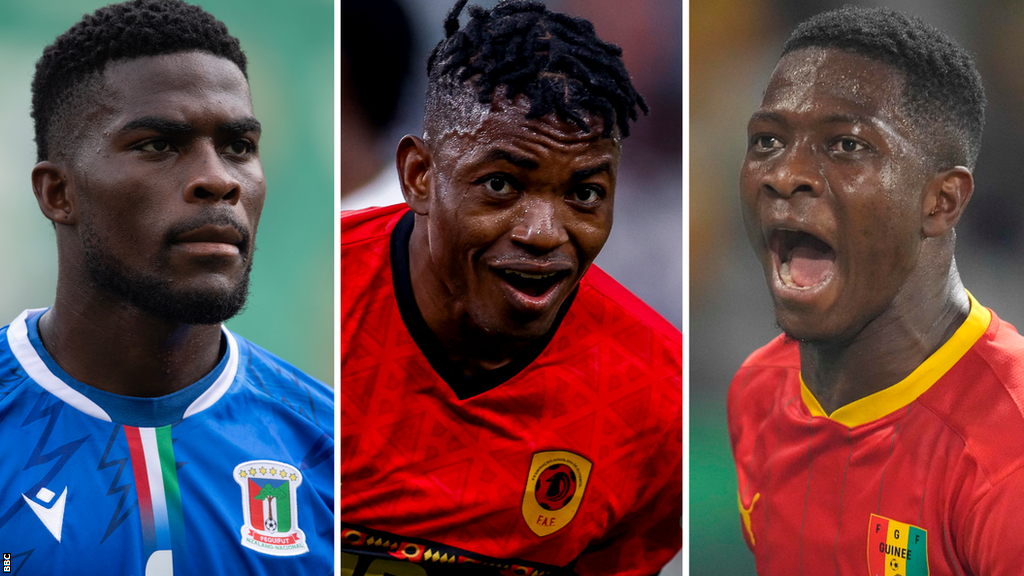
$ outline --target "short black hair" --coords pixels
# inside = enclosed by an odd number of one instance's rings
[[[866,8],[847,6],[840,9],[819,14],[800,24],[792,33],[783,48],[783,55],[804,48],[814,47],[844,50],[887,64],[904,75],[903,103],[909,116],[934,142],[930,144],[938,170],[944,170],[960,164],[972,170],[979,154],[985,118],[986,96],[980,75],[972,55],[942,32],[918,19],[888,8]]]
[[[468,0],[458,0],[445,20],[446,37],[432,51],[427,64],[428,84],[425,128],[431,115],[446,114],[445,99],[440,96],[468,83],[475,90],[479,104],[491,103],[498,88],[504,86],[503,96],[510,101],[521,93],[529,99],[531,106],[526,118],[538,118],[554,111],[565,121],[573,123],[585,132],[589,132],[588,117],[597,116],[603,120],[603,137],[610,137],[617,125],[622,138],[629,135],[628,121],[638,119],[637,107],[647,114],[648,106],[634,87],[622,61],[622,48],[597,38],[593,25],[588,20],[550,11],[543,3],[527,0],[505,0],[491,10],[476,6],[469,7],[469,22],[460,30],[458,18]]]
[[[176,0],[133,0],[106,6],[83,18],[44,49],[43,54],[36,64],[36,71],[32,84],[32,116],[34,120],[38,161],[48,160],[54,154],[67,153],[79,119],[86,107],[100,96],[102,86],[101,77],[107,65],[111,62],[190,51],[200,51],[224,58],[236,64],[245,77],[247,61],[238,40],[229,34],[226,26],[201,8]]]

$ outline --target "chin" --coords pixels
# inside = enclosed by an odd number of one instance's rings
[[[816,343],[826,343],[836,340],[835,335],[830,333],[825,321],[826,315],[809,311],[795,311],[782,308],[777,305],[775,309],[775,318],[777,327],[782,331],[786,338],[803,344]]]
[[[813,316],[806,314],[797,317],[793,314],[785,314],[776,310],[776,323],[786,339],[808,345],[827,346],[844,345],[854,338],[850,334],[851,330],[843,330],[827,321],[831,315],[817,314]]]
[[[546,314],[541,317],[522,318],[517,314],[510,312],[499,317],[492,317],[478,323],[488,335],[497,336],[510,340],[521,341],[529,341],[541,339],[549,332],[554,323],[557,311],[550,314]]]

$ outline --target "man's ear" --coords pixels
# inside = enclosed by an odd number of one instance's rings
[[[64,164],[50,161],[41,161],[33,169],[31,175],[33,190],[42,213],[55,224],[74,225],[78,222],[77,197],[69,181],[69,175]]]
[[[923,220],[922,231],[925,237],[938,237],[944,235],[956,225],[973,193],[974,185],[972,173],[966,167],[958,166],[939,173],[927,184],[923,204]]]
[[[430,151],[424,142],[418,137],[407,135],[400,141],[396,154],[396,162],[404,197],[407,203],[416,214],[423,215],[428,214],[430,201],[433,191],[433,159]]]

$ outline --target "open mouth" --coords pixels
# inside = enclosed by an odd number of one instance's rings
[[[831,277],[835,267],[836,252],[826,243],[809,233],[791,230],[774,230],[771,235],[770,247],[778,259],[779,265],[779,275],[786,286],[799,289],[808,289],[822,283]]]
[[[499,275],[516,290],[528,296],[535,298],[543,296],[564,278],[569,275],[569,271],[558,271],[547,273],[537,274],[508,269],[499,270]]]

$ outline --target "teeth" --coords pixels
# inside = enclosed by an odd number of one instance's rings
[[[806,290],[810,288],[797,285],[792,279],[789,268],[790,268],[788,261],[781,263],[779,270],[780,276],[787,287],[794,288],[802,290]]]
[[[553,277],[557,273],[541,274],[533,274],[512,270],[505,270],[504,272],[508,275],[516,275],[522,278],[532,280],[541,280]]]

